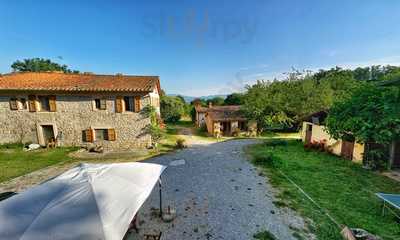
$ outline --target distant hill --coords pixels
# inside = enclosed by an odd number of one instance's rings
[[[189,103],[194,100],[199,98],[202,99],[206,100],[211,99],[217,97],[221,97],[225,99],[228,96],[226,95],[212,95],[197,97],[190,96],[180,95],[181,96],[184,98],[187,103]],[[180,94],[168,94],[168,96],[177,96]]]

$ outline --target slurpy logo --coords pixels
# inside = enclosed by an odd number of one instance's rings
[[[196,45],[201,46],[208,43],[216,43],[220,42],[226,44],[237,42],[241,44],[246,44],[251,43],[254,39],[257,31],[257,23],[256,19],[250,16],[218,16],[218,18],[211,16],[207,11],[201,12],[193,10],[188,10],[187,12],[181,15],[172,15],[161,12],[157,15],[149,15],[143,16],[142,23],[144,27],[143,34],[145,38],[152,38],[156,37],[170,41],[186,42],[189,41],[194,42]]]

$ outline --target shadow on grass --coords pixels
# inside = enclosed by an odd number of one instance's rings
[[[400,230],[398,225],[390,215],[382,216],[381,211],[381,202],[373,195],[377,192],[394,193],[400,193],[400,185],[395,181],[372,171],[366,170],[360,165],[333,155],[324,152],[306,151],[301,142],[293,140],[287,140],[287,145],[261,144],[250,146],[247,151],[253,158],[255,164],[261,167],[263,171],[268,177],[271,184],[281,192],[277,194],[278,202],[296,210],[304,216],[312,220],[308,230],[316,233],[318,239],[341,240],[340,229],[333,223],[319,210],[292,184],[279,172],[281,171],[297,184],[337,221],[341,224],[356,228],[362,228],[385,239],[400,239]],[[273,164],[260,161],[260,156],[273,154],[273,157],[263,158],[267,160],[278,158],[281,164]]]

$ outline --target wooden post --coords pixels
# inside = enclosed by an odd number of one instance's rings
[[[159,201],[160,213],[160,218],[162,218],[162,187],[161,176],[159,179],[159,197],[160,203]]]

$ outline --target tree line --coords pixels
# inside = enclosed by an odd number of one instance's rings
[[[350,98],[354,92],[359,91],[360,87],[373,88],[379,83],[396,79],[400,79],[400,67],[390,66],[370,66],[372,67],[357,68],[353,70],[343,69],[338,67],[327,70],[320,70],[315,73],[304,71],[302,72],[295,70],[287,74],[286,78],[282,80],[262,80],[252,85],[247,86],[245,94],[243,96],[243,111],[248,118],[256,120],[261,131],[271,129],[297,129],[302,120],[305,117],[315,112],[330,109],[335,103],[343,101]]]

